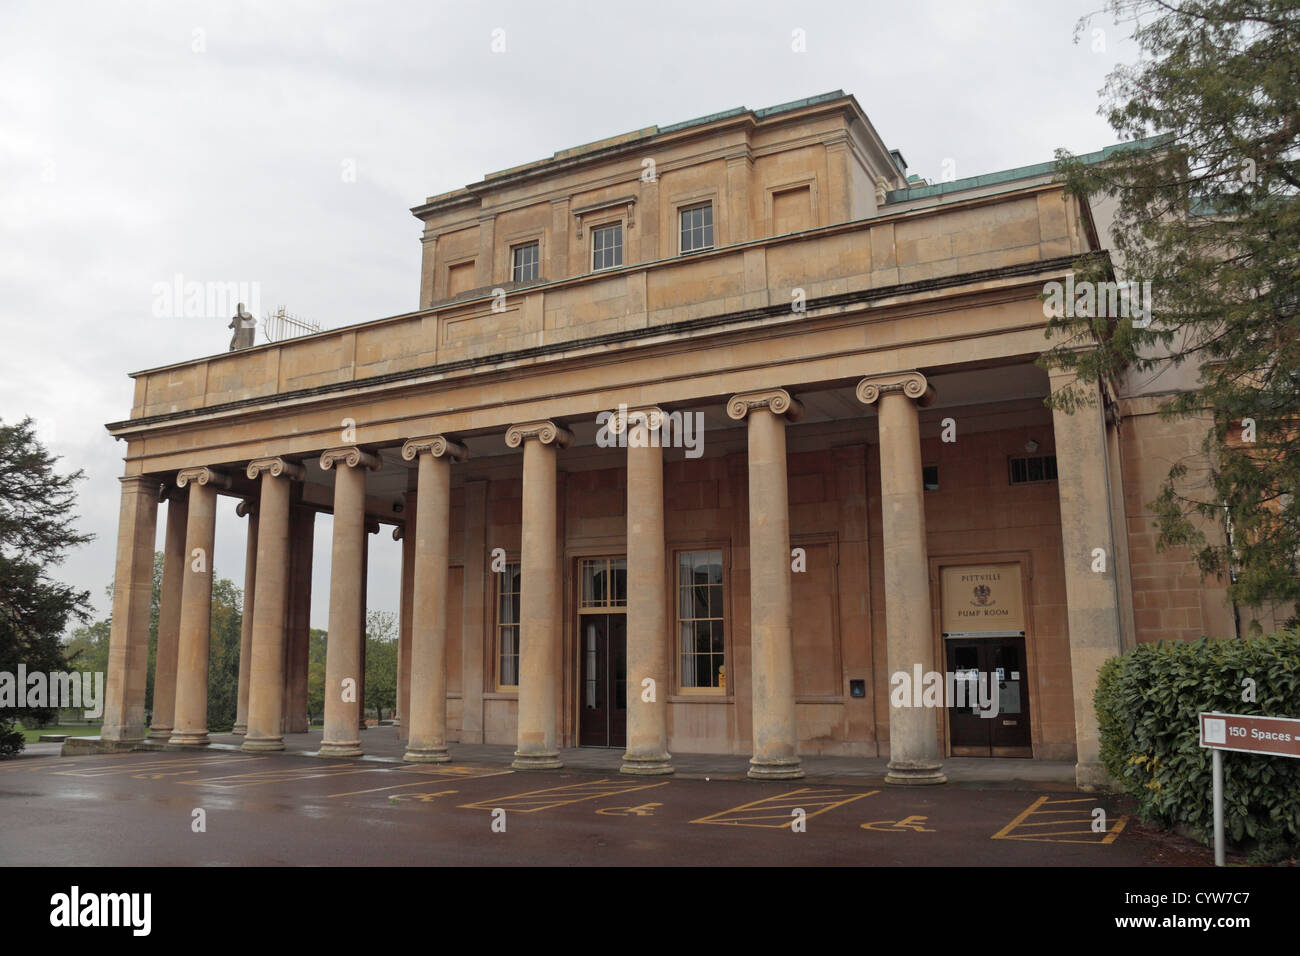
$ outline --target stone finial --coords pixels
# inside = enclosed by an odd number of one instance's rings
[[[506,432],[505,441],[508,447],[515,448],[520,447],[527,438],[535,438],[543,445],[554,444],[561,448],[566,448],[573,442],[574,435],[566,429],[552,421],[545,420],[512,425]]]
[[[741,393],[734,396],[727,402],[727,412],[729,417],[735,420],[743,420],[752,408],[765,408],[777,415],[784,415],[790,422],[798,421],[802,416],[804,406],[784,389],[775,388]]]
[[[921,408],[933,403],[936,394],[924,375],[916,371],[900,371],[869,376],[862,379],[857,385],[856,392],[858,399],[865,404],[871,405],[877,401],[882,393],[900,392],[916,401]]]

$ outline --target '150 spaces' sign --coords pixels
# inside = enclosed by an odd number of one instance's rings
[[[1200,713],[1200,747],[1278,756],[1300,757],[1300,719],[1212,713]]]

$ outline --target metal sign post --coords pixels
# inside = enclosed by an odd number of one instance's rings
[[[1212,750],[1213,821],[1215,866],[1225,866],[1222,750],[1227,750],[1273,756],[1300,757],[1300,719],[1249,715],[1236,715],[1213,712],[1199,714],[1200,746]]]

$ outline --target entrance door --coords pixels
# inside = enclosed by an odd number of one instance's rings
[[[951,752],[953,756],[987,756],[1032,757],[1032,750],[1024,637],[1000,638],[950,638],[946,640],[947,668],[966,689],[962,706],[956,706],[960,698],[950,701],[949,718]],[[982,716],[977,689],[982,686],[986,697],[991,700],[990,687],[996,688],[997,706],[996,716]]]
[[[583,614],[580,618],[580,656],[581,660],[579,744],[583,746],[626,747],[626,617],[622,614]]]

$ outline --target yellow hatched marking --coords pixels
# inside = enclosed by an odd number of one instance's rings
[[[362,790],[343,793],[329,794],[327,798],[334,798],[361,795],[429,784],[429,779],[421,779],[412,782]],[[503,775],[514,772],[509,770],[499,770],[485,771],[472,775],[466,772],[469,768],[454,768],[455,773],[437,774],[437,776],[454,777],[459,777],[463,779],[472,779]],[[433,771],[425,770],[414,771],[424,777],[434,775]],[[455,791],[445,791],[450,793]]]
[[[710,824],[778,829],[790,827],[794,821],[790,811],[796,808],[804,808],[808,819],[862,798],[876,794],[879,790],[873,790],[845,797],[842,789],[824,789],[802,788],[797,790],[745,804],[691,821],[696,824]],[[780,822],[765,823],[761,820],[775,820]],[[785,814],[770,811],[785,809]],[[793,802],[777,803],[796,798]]]
[[[476,809],[503,809],[517,813],[532,813],[580,802],[666,786],[668,781],[652,784],[632,784],[624,780],[603,779],[575,784],[516,794],[460,805],[461,808]]]
[[[109,766],[85,767],[54,772],[60,775],[85,776],[96,776],[120,774],[130,775],[167,772],[181,769],[234,764],[264,759],[259,757],[249,756],[221,757],[204,757],[200,756],[166,760],[160,759]]]
[[[1092,798],[1076,798],[1055,800],[1043,795],[991,838],[1032,842],[1074,843],[1093,845],[1111,845],[1126,826],[1128,815],[1121,815],[1103,834],[1091,830],[1092,818],[1091,805],[1096,806]],[[1067,828],[1080,825],[1084,829],[1030,830],[1035,827],[1056,827]],[[1064,804],[1085,804],[1065,809],[1048,809]],[[1046,820],[1030,820],[1035,816],[1051,816]],[[1089,837],[1080,840],[1074,837]]]
[[[177,781],[183,785],[206,786],[222,789],[237,789],[282,782],[290,782],[315,778],[379,772],[389,772],[389,768],[359,767],[353,763],[342,763],[319,767],[269,770],[244,773],[198,780]]]

